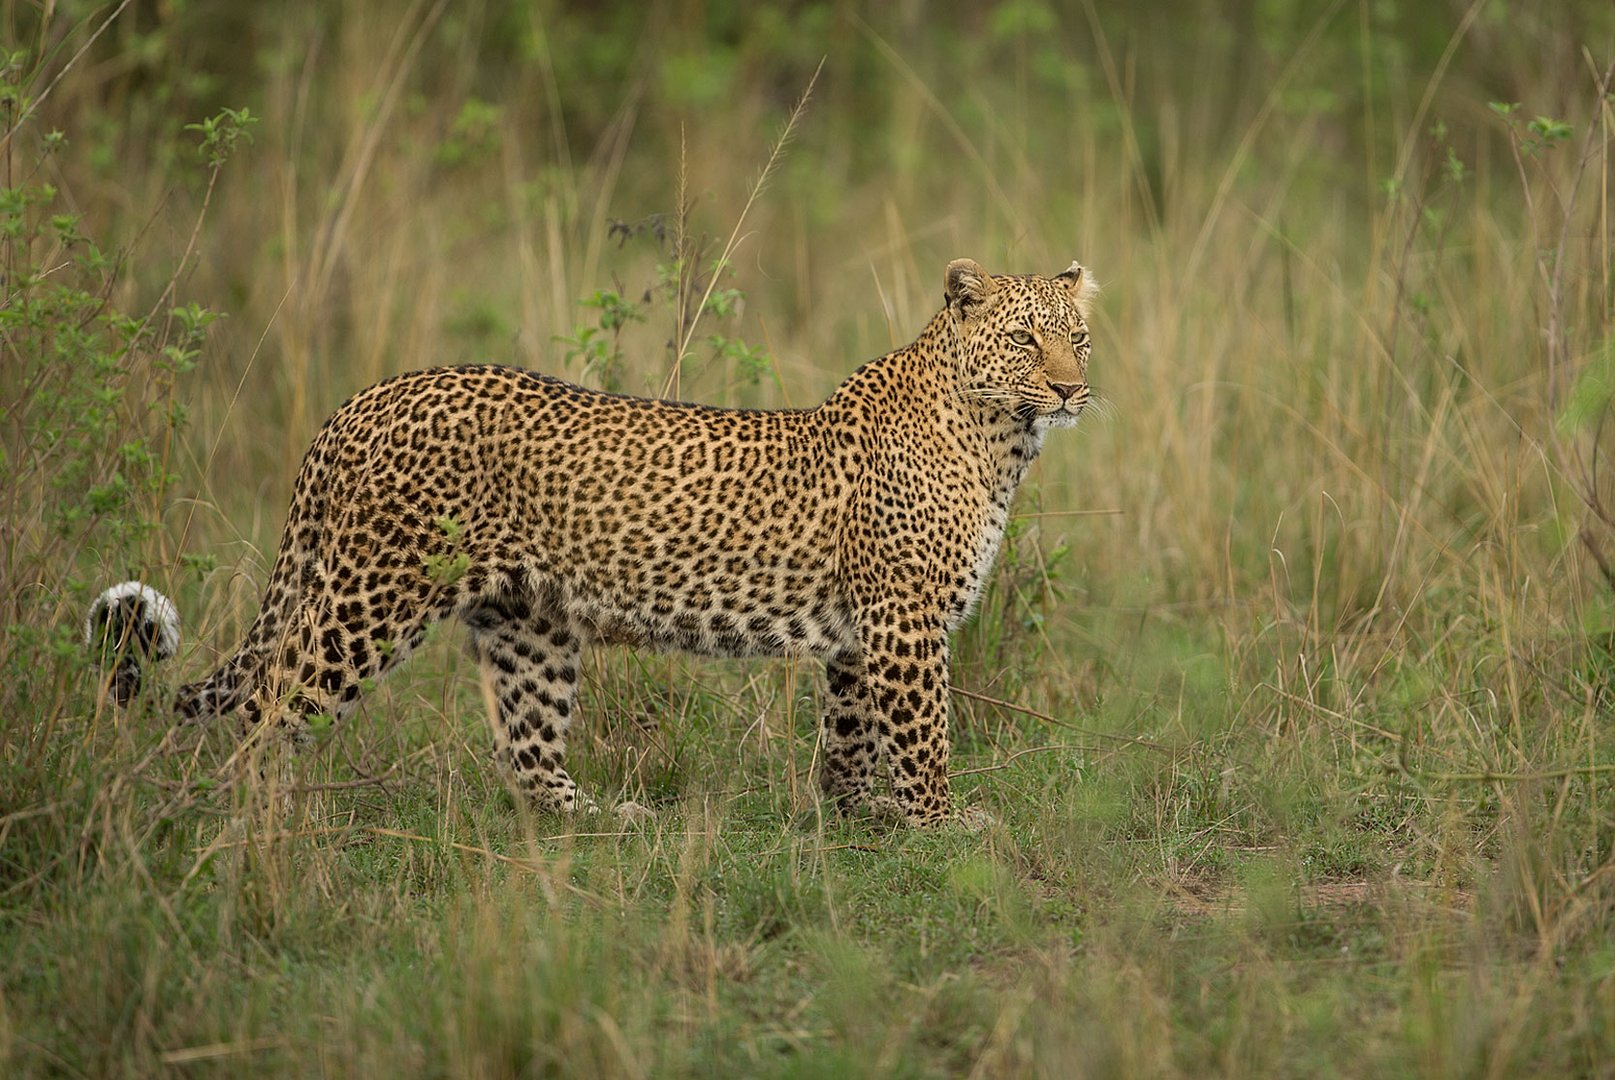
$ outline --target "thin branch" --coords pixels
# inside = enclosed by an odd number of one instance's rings
[[[143,320],[142,325],[152,323],[164,305],[172,303],[177,293],[178,284],[194,252],[223,167],[221,163],[211,166],[203,198],[185,248],[167,282]],[[173,320],[171,314],[167,321]]]
[[[1094,752],[1096,748],[1077,744],[1052,744],[1026,748],[1014,752],[995,764],[951,772],[949,777],[955,777],[994,772],[1009,768],[1012,762],[1023,756],[1036,753],[1058,751]]]
[[[1483,783],[1500,782],[1517,783],[1570,778],[1615,773],[1615,763],[1575,766],[1536,772],[1499,772],[1491,771],[1442,773],[1419,771],[1399,761],[1396,771],[1416,781],[1429,781],[1449,783]]]
[[[1140,736],[1125,736],[1074,725],[1045,713],[1011,702],[952,685],[951,692],[963,697],[1029,716],[1051,725],[1082,734],[1109,740],[1125,745],[1138,745],[1163,753],[1171,753],[1168,748]]]
[[[505,855],[481,846],[440,839],[406,831],[378,826],[338,825],[268,833],[258,837],[212,844],[193,849],[205,857],[215,852],[260,843],[335,834],[364,834],[431,845],[442,845],[461,852],[484,857],[542,877],[549,884],[556,884],[576,896],[603,908],[612,906],[605,898],[580,887],[562,877],[552,878],[554,867],[542,862]],[[621,838],[638,835],[637,831],[566,833],[538,838],[542,842],[593,837]]]
[[[679,343],[672,367],[661,394],[665,398],[675,383],[697,326],[721,275],[722,268],[727,266],[738,245],[746,218],[776,169],[800,119],[805,111],[825,62],[822,57],[803,93],[794,106],[780,135],[774,144],[763,169],[752,185],[738,218],[720,254],[706,287],[694,312],[689,315],[689,323]]]
[[[105,19],[84,44],[68,61],[39,95],[31,102],[27,108],[0,140],[0,154],[4,154],[9,148],[12,138],[51,93],[61,80],[77,63],[115,19],[129,6],[132,0],[122,0],[118,7]]]
[[[1562,291],[1566,249],[1575,215],[1575,208],[1588,166],[1594,154],[1594,135],[1600,129],[1598,124],[1589,122],[1568,199],[1562,204],[1560,236],[1554,250],[1548,284],[1549,290],[1548,298],[1550,370],[1563,359],[1564,347],[1563,338]],[[1598,82],[1597,99],[1600,105],[1605,101],[1615,74],[1615,61],[1612,61]],[[1550,394],[1556,389],[1550,382]]]
[[[344,781],[283,786],[277,790],[289,795],[298,795],[361,789],[371,787],[383,787],[399,773],[402,765],[400,761],[381,774]],[[137,774],[135,778],[149,785],[165,790],[199,793],[206,791],[218,790],[230,782],[209,787],[197,788],[195,782],[181,780],[169,780]]]
[[[688,316],[690,263],[693,258],[688,231],[689,205],[688,186],[688,159],[685,127],[680,124],[679,166],[677,179],[674,248],[675,282],[675,338],[682,341]],[[683,357],[682,353],[675,356],[673,366],[663,390],[663,397],[678,396]]]
[[[1028,520],[1049,518],[1093,516],[1111,516],[1124,514],[1125,510],[1117,508],[1113,509],[1074,510],[1017,513],[1010,516],[1014,520]]]
[[[163,1051],[159,1057],[164,1065],[178,1065],[256,1053],[283,1047],[287,1042],[282,1036],[267,1036],[238,1042],[223,1042]]]

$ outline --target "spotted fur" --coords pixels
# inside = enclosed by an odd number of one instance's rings
[[[814,656],[826,662],[821,788],[837,801],[931,824],[949,816],[948,636],[972,611],[1001,540],[1011,501],[1049,428],[1074,424],[1087,402],[1089,275],[1077,264],[1053,278],[993,276],[968,259],[946,269],[944,306],[912,344],[861,366],[816,409],[753,412],[600,393],[517,368],[486,366],[414,371],[371,386],[348,401],[323,426],[307,452],[260,613],[237,650],[206,680],[181,689],[176,707],[188,717],[242,709],[249,724],[269,716],[299,733],[315,713],[337,718],[416,646],[432,622],[455,615],[467,625],[495,716],[497,758],[517,787],[543,807],[571,812],[581,799],[563,764],[564,736],[575,715],[583,645],[604,642],[716,656]],[[874,792],[882,764],[890,776],[890,795]]]

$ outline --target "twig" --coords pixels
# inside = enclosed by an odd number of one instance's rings
[[[143,320],[142,324],[151,323],[163,306],[172,302],[177,292],[178,285],[194,252],[223,167],[222,163],[211,166],[203,198],[185,248],[167,282]],[[170,324],[173,317],[170,313],[167,320]]]
[[[426,0],[417,0],[407,11],[378,71],[377,82],[386,82],[379,90],[371,89],[376,96],[374,111],[356,150],[350,147],[343,161],[344,174],[336,183],[342,189],[335,199],[335,213],[326,217],[314,240],[314,248],[306,265],[310,271],[311,296],[326,296],[338,263],[337,254],[341,247],[357,202],[357,195],[369,173],[382,143],[382,136],[399,101],[404,95],[404,87],[416,59],[448,5],[448,0],[438,0],[425,14],[407,39],[402,28],[410,24]]]
[[[489,849],[456,841],[444,841],[423,835],[380,826],[362,826],[353,830],[374,835],[430,844],[445,844],[452,849],[472,854],[477,854],[531,872],[539,872],[547,868],[536,862],[495,852]]]
[[[719,256],[714,270],[696,308],[688,317],[689,321],[678,347],[673,364],[661,396],[666,397],[671,391],[682,365],[697,326],[720,277],[722,268],[727,265],[738,244],[744,223],[752,207],[760,196],[782,157],[785,148],[807,106],[825,61],[821,59],[801,96],[795,104],[779,137],[774,144],[763,169],[751,187],[738,218]]]
[[[682,337],[688,316],[690,262],[695,256],[691,251],[688,230],[689,213],[687,144],[685,127],[680,124],[679,163],[676,188],[676,209],[674,245],[676,274],[675,289],[675,337]],[[683,358],[682,354],[674,357],[673,366],[663,390],[663,397],[678,397]]]
[[[212,846],[212,850],[226,850],[261,841],[276,841],[325,835],[359,833],[431,844],[444,844],[450,848],[472,854],[477,854],[533,872],[538,872],[549,868],[535,861],[502,854],[483,847],[440,839],[381,826],[348,825],[344,824],[283,831],[265,834],[255,838],[230,841]],[[621,837],[636,835],[634,831],[576,832],[556,834],[538,838],[545,842],[569,839]],[[207,846],[192,849],[198,852],[209,850]]]
[[[159,1056],[164,1065],[176,1065],[244,1054],[249,1054],[282,1047],[286,1041],[278,1036],[269,1036],[233,1043],[217,1043],[166,1051]]]
[[[1501,772],[1487,771],[1464,773],[1460,772],[1446,773],[1425,772],[1411,768],[1405,762],[1398,760],[1394,769],[1410,779],[1448,783],[1479,783],[1502,782],[1516,783],[1569,778],[1610,773],[1615,773],[1615,763],[1574,766],[1537,772]]]
[[[60,802],[48,802],[42,804],[5,814],[0,816],[0,841],[4,840],[5,830],[14,823],[26,819],[51,813],[64,804]]]
[[[1198,265],[1209,247],[1224,206],[1254,147],[1257,137],[1281,102],[1288,84],[1294,75],[1304,68],[1314,47],[1344,4],[1344,0],[1334,0],[1330,7],[1317,19],[1305,39],[1295,50],[1273,83],[1256,115],[1246,129],[1231,156],[1201,224],[1183,270],[1177,275],[1185,282],[1199,281]],[[1091,25],[1097,26],[1099,22],[1091,0],[1088,6]]]
[[[1551,271],[1547,273],[1548,295],[1547,299],[1549,324],[1547,332],[1550,355],[1550,377],[1556,360],[1562,358],[1565,351],[1562,306],[1562,292],[1565,263],[1564,255],[1569,239],[1577,199],[1590,162],[1594,155],[1594,137],[1599,125],[1589,122],[1568,198],[1561,206],[1561,225],[1558,241],[1553,250]],[[1615,80],[1615,61],[1612,61],[1598,81],[1597,101],[1601,104],[1606,100],[1612,80]],[[1555,389],[1550,380],[1550,394]]]
[[[955,686],[949,688],[954,694],[1033,717],[1043,722],[1075,732],[1099,738],[1108,739],[1123,745],[1139,745],[1163,753],[1170,753],[1169,749],[1151,740],[1138,736],[1127,736],[1078,726],[1025,706],[959,687]]]
[[[1121,515],[1125,513],[1122,508],[1113,509],[1067,510],[1018,513],[1010,515],[1013,520],[1024,520],[1066,517],[1097,516]]]
[[[384,786],[400,770],[396,764],[384,773],[352,780],[313,784],[294,785],[276,788],[283,794],[296,795],[357,789],[376,786]],[[211,786],[198,787],[196,781],[170,780],[137,774],[134,778],[149,785],[169,791],[185,791],[199,793],[203,791],[224,789],[231,781],[227,779]]]
[[[13,136],[33,114],[54,89],[61,80],[76,64],[110,25],[130,4],[133,0],[122,0],[118,7],[105,19],[84,44],[68,61],[45,88],[29,105],[0,140],[0,154],[4,153],[9,147]]]
[[[1093,752],[1096,748],[1074,744],[1052,744],[1021,749],[1012,753],[999,762],[991,765],[951,772],[949,777],[955,777],[999,771],[1008,768],[1013,761],[1020,757],[1035,753],[1064,750],[1068,751]]]
[[[758,860],[790,852],[803,855],[818,854],[841,850],[852,850],[870,853],[879,853],[885,849],[867,844],[859,843],[843,843],[801,848],[779,847],[758,853],[750,857]]]
[[[904,77],[957,143],[961,151],[973,161],[980,173],[980,178],[998,204],[1006,220],[1015,224],[1017,233],[1023,232],[1019,203],[1007,194],[999,181],[1000,170],[990,163],[957,120],[925,81],[904,58],[901,52],[885,41],[868,22],[854,12],[851,16],[852,20],[888,62]]]

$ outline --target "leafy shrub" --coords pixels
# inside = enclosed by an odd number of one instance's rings
[[[185,258],[152,299],[140,300],[123,278],[133,250],[112,252],[83,232],[70,200],[48,180],[51,159],[69,144],[59,130],[37,135],[31,122],[31,68],[25,53],[13,53],[0,66],[0,113],[5,133],[0,152],[0,341],[0,469],[8,478],[0,509],[0,703],[9,722],[0,727],[1,790],[13,806],[29,804],[37,791],[48,808],[65,804],[43,792],[79,770],[64,767],[84,758],[98,724],[79,725],[80,718],[99,716],[79,634],[91,593],[124,577],[167,578],[174,564],[159,526],[177,480],[173,458],[187,417],[176,383],[199,362],[214,311],[176,300]],[[228,110],[198,126],[210,192],[225,161],[252,121],[245,111]],[[27,846],[14,842],[0,859],[0,879],[26,875]],[[50,828],[48,813],[33,827]]]

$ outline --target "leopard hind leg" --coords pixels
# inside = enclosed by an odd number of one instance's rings
[[[469,629],[471,649],[479,662],[493,730],[497,763],[517,794],[542,810],[566,813],[595,808],[564,768],[565,735],[576,709],[582,642],[574,623],[558,605],[541,603],[524,596],[482,596],[463,605],[458,613]]]
[[[842,809],[852,811],[867,809],[873,799],[875,782],[881,763],[877,721],[869,687],[864,679],[862,658],[856,654],[839,654],[826,661],[825,695],[821,720],[822,759],[819,766],[818,778],[821,791]]]
[[[249,733],[266,726],[297,746],[311,741],[315,726],[338,721],[352,711],[361,696],[419,646],[431,624],[453,610],[451,600],[426,592],[384,589],[365,594],[344,593],[322,585],[307,589],[270,645],[255,686],[242,707],[242,732]]]

